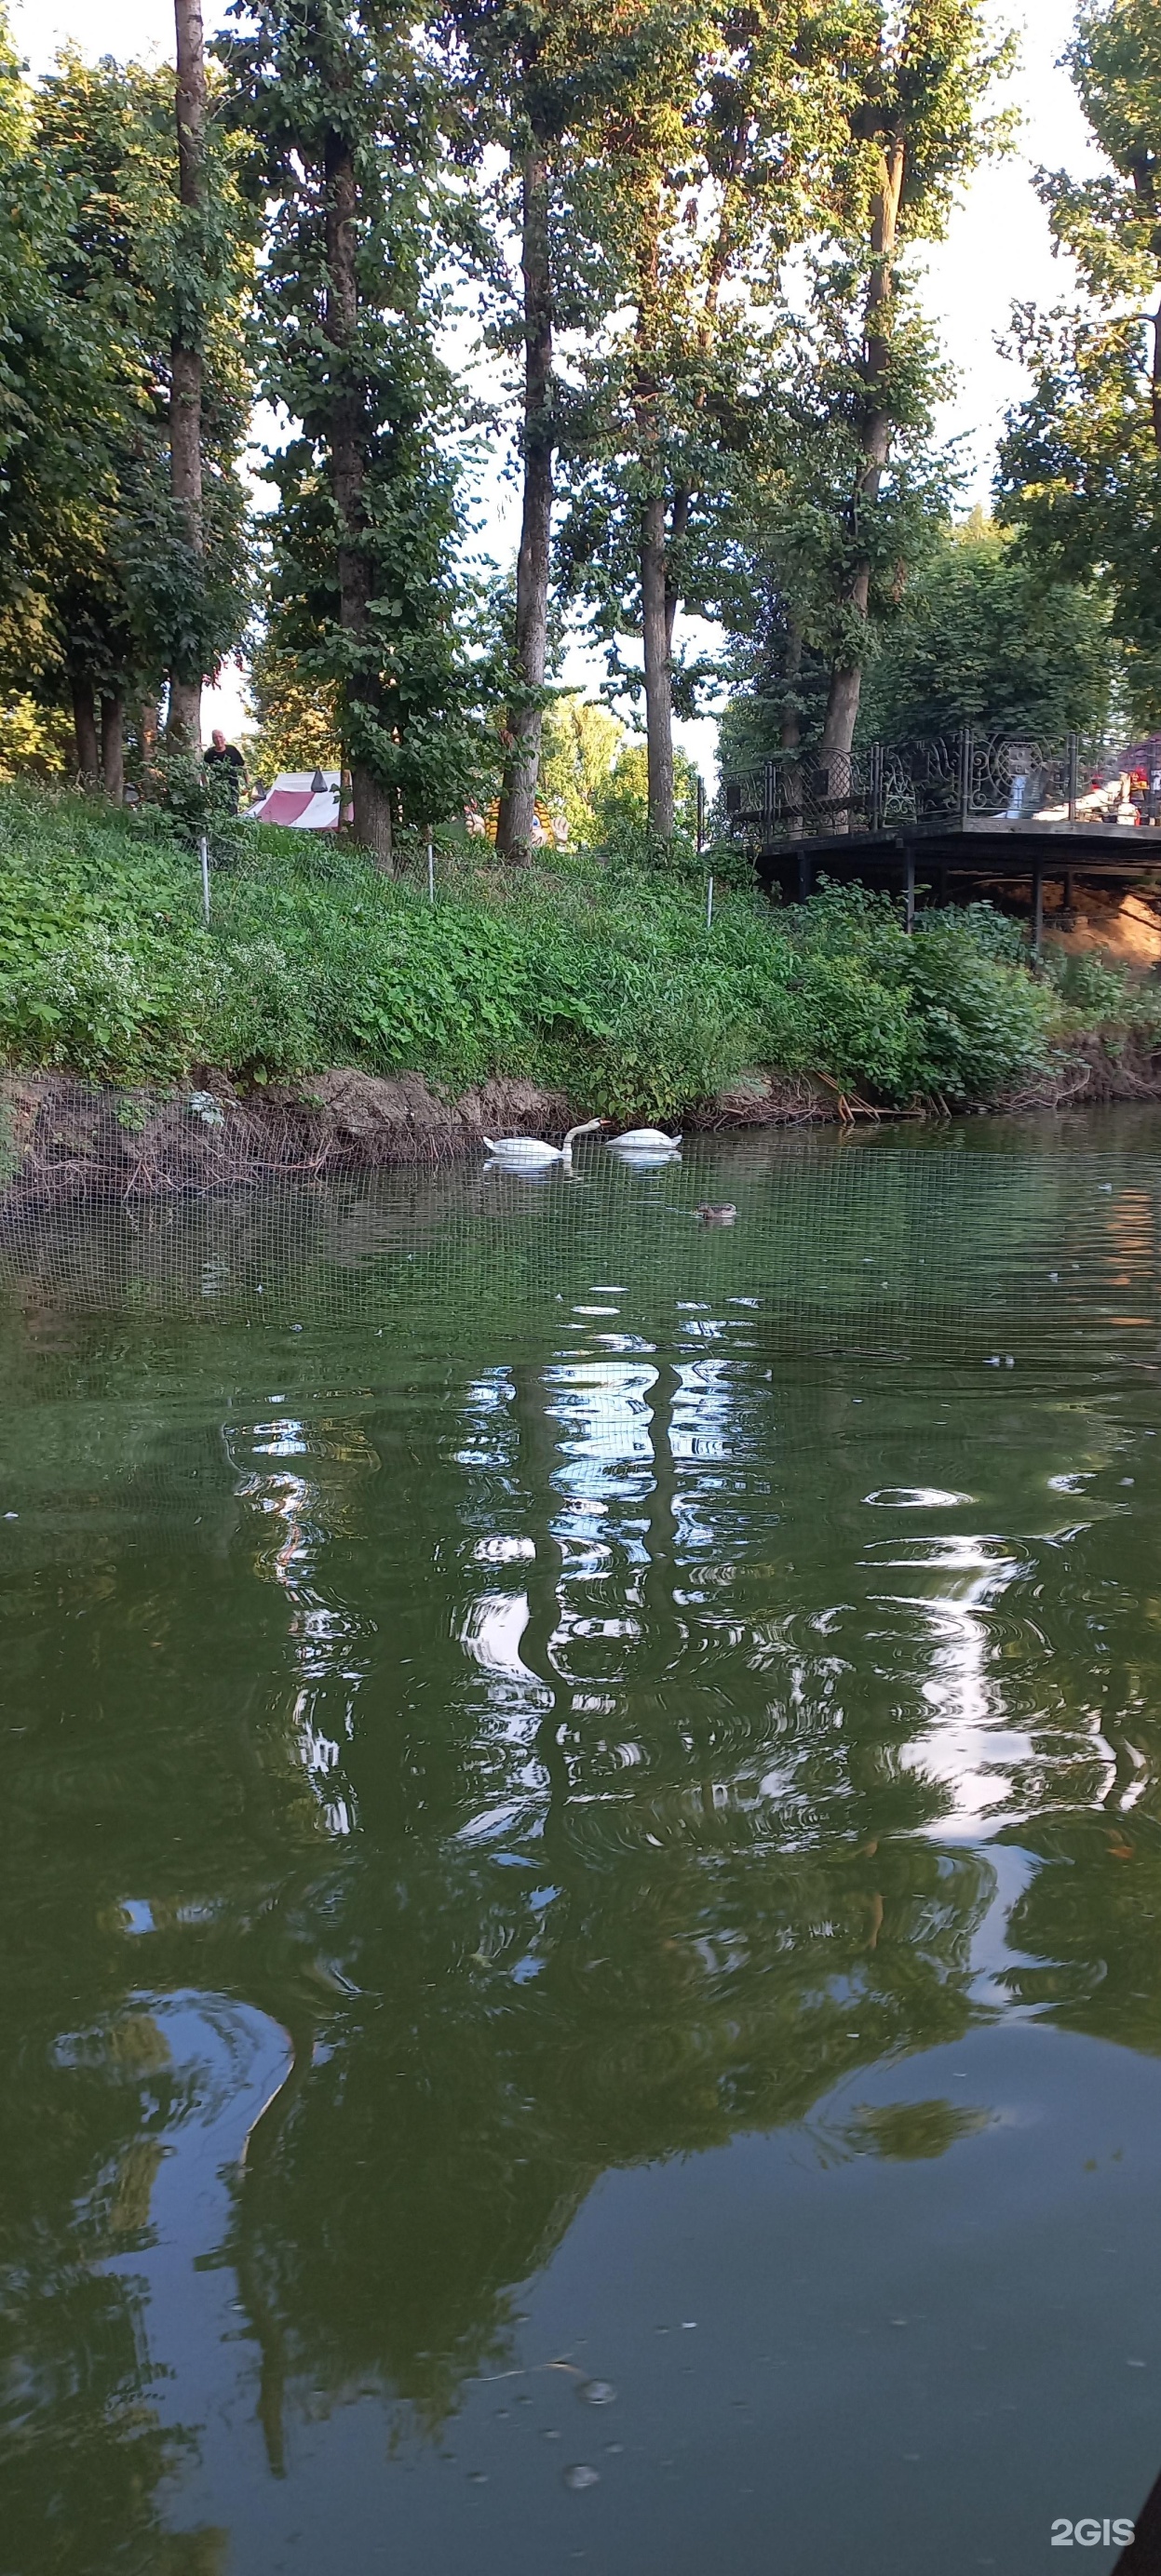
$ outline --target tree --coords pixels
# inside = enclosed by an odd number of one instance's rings
[[[445,249],[438,188],[438,83],[415,43],[412,17],[398,0],[260,0],[222,49],[234,88],[235,113],[253,137],[259,180],[270,208],[262,319],[265,394],[297,425],[266,468],[280,498],[269,532],[273,550],[272,601],[282,643],[297,654],[305,677],[338,690],[343,744],[352,772],[355,836],[389,866],[398,824],[428,822],[455,810],[467,794],[494,694],[496,655],[480,596],[456,560],[459,473],[453,448],[454,386],[434,347],[440,307],[435,283]]]
[[[1147,724],[1161,719],[1161,26],[1149,0],[1098,0],[1081,10],[1069,62],[1086,114],[1111,169],[1082,185],[1060,171],[1039,177],[1055,240],[1078,264],[1082,295],[1046,314],[1025,306],[1014,312],[1014,343],[1033,377],[1031,395],[1011,414],[1000,457],[998,504],[1048,578],[1086,581],[1096,571],[1108,590],[1114,631],[1125,652],[1129,694],[1137,718]]]
[[[180,216],[174,273],[175,284],[170,379],[170,453],[172,494],[187,549],[192,588],[199,588],[205,553],[203,515],[202,410],[206,210],[206,83],[201,0],[175,0],[176,52],[175,98]],[[193,654],[200,639],[195,628],[174,653],[170,673],[168,734],[175,747],[200,749],[202,669]]]
[[[109,415],[98,315],[69,294],[67,271],[73,204],[69,188],[50,163],[42,168],[34,117],[34,96],[23,80],[0,18],[0,168],[8,210],[0,252],[0,529],[3,537],[0,577],[0,662],[10,695],[18,701],[36,690],[45,667],[55,663],[74,701],[79,774],[92,780],[98,767],[92,687],[86,705],[53,607],[51,579],[59,576],[62,546],[92,519],[90,494],[101,480],[94,466]]]
[[[626,740],[624,728],[608,709],[571,694],[555,698],[544,711],[539,772],[543,803],[551,816],[564,815],[571,844],[585,847],[600,835],[594,828],[598,802],[609,781]]]
[[[1093,587],[1061,582],[1046,586],[1036,564],[1012,537],[977,510],[967,522],[929,533],[923,558],[879,629],[876,653],[864,668],[857,739],[902,742],[952,736],[967,725],[980,734],[1028,735],[1047,745],[1060,743],[1070,729],[1091,736],[1103,733],[1119,672],[1105,601]],[[732,700],[722,727],[721,757],[728,774],[742,777],[785,751],[781,634],[775,593],[772,628],[764,636],[767,666]],[[818,745],[829,674],[821,655],[797,674],[797,699],[807,707],[807,736]]]
[[[602,118],[625,19],[640,14],[642,0],[449,0],[434,19],[456,113],[451,126],[453,157],[475,173],[475,239],[464,245],[485,291],[485,345],[519,366],[519,448],[522,501],[512,620],[513,674],[504,726],[505,763],[496,841],[499,853],[518,859],[528,854],[535,806],[546,680],[550,664],[551,543],[557,448],[574,390],[555,362],[557,331],[592,333],[605,315],[614,281],[601,238],[608,184],[601,166]],[[507,252],[510,244],[518,254],[518,287]]]
[[[651,829],[664,840],[674,827],[673,705],[697,680],[673,661],[675,623],[682,604],[698,609],[717,590],[724,510],[754,423],[756,321],[753,289],[764,292],[804,221],[803,173],[818,145],[815,88],[804,69],[801,10],[762,4],[741,11],[707,0],[660,0],[625,16],[618,74],[610,83],[603,135],[610,190],[608,237],[620,270],[622,313],[586,362],[587,394],[571,449],[573,504],[563,544],[566,579],[586,604],[615,674],[644,695]],[[617,639],[628,632],[641,637],[640,679],[621,663]]]
[[[859,729],[866,739],[902,740],[950,735],[966,725],[983,734],[1028,735],[1046,745],[1059,744],[1069,730],[1098,737],[1105,727],[1118,674],[1117,657],[1110,637],[1107,604],[1094,588],[1061,581],[1046,587],[1029,555],[979,512],[966,523],[942,533],[902,600],[865,675]]]
[[[242,321],[253,256],[251,224],[236,184],[236,148],[218,131],[207,154],[206,182],[218,252],[215,292],[206,317],[202,413],[206,469],[202,558],[191,597],[188,541],[169,492],[170,369],[175,281],[183,259],[172,125],[173,75],[65,54],[37,92],[22,87],[16,124],[0,142],[27,256],[8,302],[9,399],[0,522],[5,540],[0,578],[0,665],[13,688],[73,712],[79,776],[92,781],[102,763],[108,792],[119,795],[125,704],[155,700],[161,679],[187,647],[195,673],[211,668],[240,633],[247,609],[246,501],[235,467],[250,404]]]
[[[849,757],[858,710],[874,575],[882,556],[876,524],[898,434],[922,420],[932,389],[930,364],[898,275],[900,258],[912,244],[941,238],[956,185],[1004,135],[1003,123],[982,113],[984,101],[1012,59],[1011,41],[993,42],[979,0],[927,0],[898,9],[881,0],[851,0],[840,31],[824,19],[820,31],[843,134],[823,215],[833,252],[822,268],[839,310],[861,303],[861,342],[840,374],[839,402],[852,438],[854,471],[848,492],[836,604],[843,614],[833,660],[820,749],[822,765],[832,771]]]
[[[760,758],[780,760],[784,799],[792,812],[802,804],[804,758],[819,764],[837,668],[849,668],[856,647],[863,664],[885,647],[908,591],[947,520],[951,497],[944,462],[933,446],[932,414],[940,374],[930,336],[917,316],[894,314],[895,424],[889,470],[881,477],[872,513],[863,511],[857,536],[866,572],[866,606],[852,617],[849,589],[852,546],[851,493],[863,470],[862,297],[858,271],[841,265],[817,242],[807,265],[807,291],[795,309],[784,306],[767,346],[759,414],[773,426],[753,439],[723,524],[715,606],[730,639],[729,666],[743,693],[732,702],[727,731],[730,760],[761,742]],[[844,774],[840,761],[836,776],[840,817]]]
[[[250,669],[249,700],[258,730],[252,747],[251,773],[267,782],[283,770],[300,771],[339,767],[342,755],[338,693],[336,686],[304,677],[295,654],[281,648],[275,635],[268,629],[253,653]]]
[[[840,817],[865,668],[872,665],[947,519],[951,496],[948,466],[934,442],[934,414],[947,374],[917,305],[904,254],[944,229],[954,183],[984,151],[1003,141],[1004,121],[984,113],[989,87],[1006,66],[1008,47],[988,44],[975,0],[901,12],[846,1],[804,23],[799,48],[814,102],[808,231],[791,292],[780,293],[764,345],[754,409],[757,421],[723,524],[715,605],[731,637],[734,674],[746,685],[729,718],[730,758],[778,757],[788,808],[801,802],[804,754],[823,769]]]

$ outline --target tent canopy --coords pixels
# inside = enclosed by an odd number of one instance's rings
[[[270,788],[250,809],[252,819],[293,828],[317,831],[337,831],[340,818],[340,774],[338,770],[299,773],[283,772],[278,775]]]

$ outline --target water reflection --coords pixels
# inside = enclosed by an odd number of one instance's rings
[[[59,1337],[18,1275],[4,1326],[12,1405],[0,1477],[18,1515],[4,1535],[10,1862],[0,1896],[15,2009],[5,2351],[21,2453],[18,2528],[77,2532],[53,2566],[88,2568],[126,2532],[150,2565],[212,2569],[227,2546],[216,2521],[172,2528],[167,2502],[257,2415],[268,2465],[284,2471],[291,2426],[375,2388],[434,2439],[476,2378],[515,2364],[521,2290],[553,2257],[600,2179],[795,2125],[819,2165],[931,2166],[990,2133],[987,2100],[859,2094],[870,2074],[1022,2016],[1152,2053],[1161,2034],[1156,1455],[1156,1271],[1155,1184],[1139,1153],[1135,1181],[1099,1198],[1083,1154],[1005,1198],[990,1167],[959,1195],[928,1172],[928,1223],[915,1232],[915,1179],[881,1158],[874,1262],[895,1319],[869,1343],[864,1253],[827,1214],[797,1243],[796,1308],[787,1322],[784,1205],[768,1194],[746,1240],[759,1166],[729,1170],[740,1225],[711,1243],[675,1221],[707,1188],[697,1160],[647,1185],[657,1227],[643,1250],[577,1184],[552,1232],[485,1240],[478,1288],[437,1229],[452,1184],[313,1214],[321,1325],[301,1243],[291,1278],[265,1245],[246,1254],[274,1314],[306,1325],[297,1340],[239,1313],[207,1335],[158,1300],[102,1317],[66,1303]],[[1067,1372],[1042,1305],[1049,1237],[1082,1340]],[[239,1293],[238,1219],[196,1276],[217,1302]],[[988,1184],[999,1258],[982,1327],[975,1205]],[[213,2284],[217,2307],[185,2313],[190,2270]],[[980,1362],[1003,1339],[1018,1365],[996,1378]],[[402,1272],[421,1254],[428,1288],[417,1307]],[[59,1283],[61,1237],[40,1244]]]

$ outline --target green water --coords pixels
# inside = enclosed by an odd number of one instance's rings
[[[1161,2467],[1161,1115],[1121,1112],[1085,1121],[697,1143],[673,1169],[627,1172],[598,1146],[541,1185],[466,1172],[221,1206],[55,1216],[0,1238],[3,2044],[3,2576],[557,2576],[940,2576],[1049,2568],[1052,2519],[1132,2517]],[[701,1200],[736,1202],[732,1228],[699,1223]]]

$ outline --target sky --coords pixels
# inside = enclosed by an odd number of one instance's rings
[[[967,498],[987,501],[1003,413],[1021,395],[1022,373],[995,347],[1015,301],[1055,302],[1068,282],[1051,250],[1045,215],[1033,188],[1035,166],[1066,167],[1078,174],[1092,163],[1091,143],[1068,75],[1057,67],[1072,30],[1073,0],[1018,0],[1009,15],[1021,34],[1020,64],[1008,95],[1024,119],[1017,153],[975,176],[956,208],[946,241],[928,255],[924,300],[958,376],[958,391],[941,416],[941,429],[962,439],[961,456],[969,475]],[[34,74],[48,69],[59,45],[72,42],[91,58],[103,53],[148,59],[173,51],[173,15],[169,0],[12,0],[14,35]],[[229,673],[221,691],[207,694],[205,720],[236,731],[242,718],[242,683]],[[498,485],[489,537],[497,552],[516,544],[512,503],[502,503]],[[700,724],[679,729],[687,750],[704,769],[713,765],[713,727]],[[572,652],[564,675],[571,685],[596,687],[603,670],[581,651]],[[225,19],[224,7],[205,0],[206,36]]]

